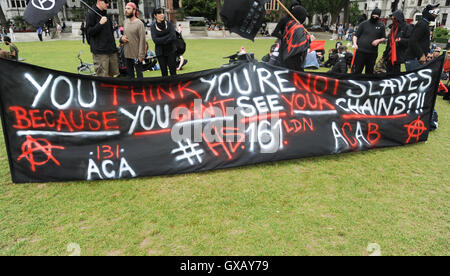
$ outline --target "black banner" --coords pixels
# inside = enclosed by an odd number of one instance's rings
[[[295,72],[252,60],[243,61],[217,69],[186,74],[170,78],[151,78],[138,81],[84,76],[50,70],[26,64],[0,59],[0,95],[3,127],[13,182],[24,182],[111,179],[193,172],[311,156],[365,150],[373,148],[411,144],[427,140],[443,60],[442,56],[427,65],[414,71],[397,75],[365,76],[317,74]]]
[[[266,13],[264,4],[269,0],[225,0],[221,10],[220,15],[225,25],[229,30],[230,32],[234,32],[243,37],[249,39],[253,41],[258,32],[263,24]]]

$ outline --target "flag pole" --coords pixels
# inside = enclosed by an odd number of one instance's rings
[[[352,69],[354,64],[356,53],[357,50],[355,48],[354,51],[351,63],[351,66],[350,69],[352,73]]]
[[[89,9],[98,15],[98,16],[103,17],[101,14],[96,11],[86,3],[82,0],[79,1],[83,4]]]
[[[280,0],[277,0],[277,1],[279,4],[288,14],[290,16],[299,24],[301,24],[296,18],[284,5]]]
[[[289,16],[293,19],[299,24],[301,24],[298,20],[284,5],[280,0],[277,0],[277,1],[282,8],[287,12]],[[307,28],[304,28],[305,32],[309,35],[314,39],[315,39],[313,35],[308,32],[309,31],[305,29]]]

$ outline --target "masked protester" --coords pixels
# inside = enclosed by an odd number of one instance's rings
[[[428,4],[424,9],[422,13],[422,19],[417,22],[412,31],[412,34],[409,41],[406,56],[405,66],[407,71],[413,70],[419,67],[426,62],[426,58],[430,50],[430,22],[433,22],[439,14],[438,4],[434,5]]]
[[[388,36],[388,40],[387,44],[386,49],[383,54],[383,59],[385,63],[386,67],[386,71],[389,73],[400,73],[401,69],[401,64],[405,62],[406,55],[406,51],[408,47],[409,39],[411,35],[412,30],[412,26],[406,23],[403,13],[399,9],[391,15],[392,22],[394,22],[390,26],[391,31]]]
[[[271,36],[276,37],[281,40],[286,27],[286,24],[293,19],[289,16],[291,15],[286,15],[282,18],[281,18],[273,32],[272,32]],[[290,9],[288,9],[292,12],[295,7],[301,6],[301,1],[293,0],[291,3]]]
[[[294,16],[301,24],[299,24],[293,19],[289,21],[286,25],[285,30],[282,37],[280,47],[280,54],[279,59],[281,66],[285,67],[292,70],[299,71],[303,71],[303,66],[305,62],[308,49],[310,45],[311,41],[310,35],[306,30],[302,24],[306,19],[307,12],[302,6],[298,6],[293,9],[292,13]]]
[[[379,21],[381,14],[381,9],[376,8],[372,13],[370,18],[360,24],[353,39],[353,48],[356,49],[356,54],[353,67],[352,69],[352,73],[357,74],[361,74],[364,69],[366,74],[373,74],[374,67],[378,54],[378,45],[386,40],[385,27],[383,23]]]

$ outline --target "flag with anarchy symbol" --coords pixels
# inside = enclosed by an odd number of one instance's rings
[[[311,40],[310,35],[306,31],[303,25],[298,23],[292,19],[287,25],[282,38],[280,47],[280,51],[282,54],[282,60],[284,61],[291,57],[301,54],[306,52],[310,46]]]

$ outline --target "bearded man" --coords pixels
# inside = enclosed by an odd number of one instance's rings
[[[124,45],[124,55],[126,59],[127,63],[127,73],[128,77],[132,79],[135,78],[135,71],[138,79],[142,79],[143,77],[142,61],[144,60],[146,53],[146,47],[145,26],[143,22],[138,18],[138,11],[136,6],[133,2],[129,2],[126,6],[125,13],[127,18],[124,22],[124,35],[120,38],[120,42]]]

